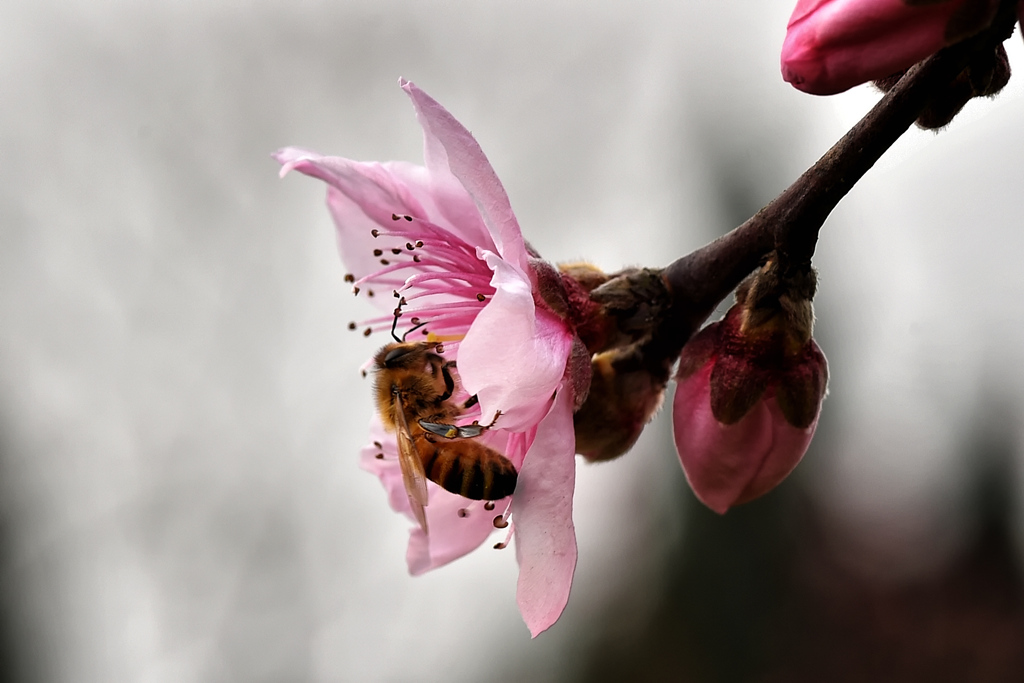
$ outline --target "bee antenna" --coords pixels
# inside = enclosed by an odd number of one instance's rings
[[[424,322],[420,322],[409,329],[404,333],[400,341],[404,342],[409,334],[422,327],[423,327],[428,323]]]
[[[397,323],[401,313],[400,305],[399,307],[395,309],[394,314],[393,322],[391,330],[391,335],[395,341],[400,343],[404,341],[404,334],[403,338],[399,338],[396,333]]]

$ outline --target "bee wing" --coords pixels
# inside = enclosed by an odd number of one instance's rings
[[[461,438],[473,438],[481,436],[487,427],[477,424],[462,426],[451,425],[443,423],[435,423],[423,420],[419,420],[419,426],[435,435],[450,439]]]
[[[425,533],[428,532],[427,522],[424,508],[428,502],[427,478],[420,458],[416,450],[412,434],[406,419],[402,402],[399,393],[394,394],[399,459],[404,485],[412,511]]]

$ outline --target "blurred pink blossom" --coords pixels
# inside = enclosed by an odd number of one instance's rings
[[[959,41],[985,27],[991,20],[998,5],[997,0],[945,0],[910,3],[903,0],[799,0],[789,21],[781,59],[783,79],[805,92],[821,95],[836,94],[859,84],[884,78],[909,67],[944,47]]]
[[[388,312],[366,322],[366,332],[391,330],[396,303],[402,309],[397,331],[409,331],[412,339],[442,339],[445,357],[456,361],[463,397],[478,396],[478,407],[464,417],[502,415],[480,438],[510,459],[519,472],[516,494],[499,502],[470,501],[429,482],[428,534],[418,526],[411,530],[407,553],[409,572],[416,575],[450,562],[476,548],[507,520],[520,568],[517,598],[524,620],[534,637],[557,621],[567,601],[577,557],[572,511],[575,471],[574,396],[566,365],[576,337],[569,325],[545,306],[537,292],[534,265],[503,187],[475,139],[448,111],[410,82],[399,82],[411,99],[425,136],[425,167],[403,162],[358,162],[290,147],[275,153],[284,174],[293,169],[322,180],[328,184],[328,206],[336,225],[340,252],[357,292],[364,292]],[[371,445],[362,450],[362,466],[380,477],[392,508],[414,519],[398,465],[395,435],[387,433],[376,415],[371,426]]]

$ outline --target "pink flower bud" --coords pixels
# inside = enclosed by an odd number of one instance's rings
[[[698,498],[715,512],[724,513],[732,506],[755,499],[778,485],[800,462],[813,436],[827,385],[827,361],[810,335],[810,300],[798,301],[796,308],[782,296],[782,305],[766,313],[763,300],[751,304],[748,293],[755,285],[737,292],[738,303],[733,306],[722,321],[707,326],[688,343],[681,356],[673,412],[675,444],[688,481]],[[802,304],[807,310],[793,313]]]
[[[781,60],[783,79],[805,92],[822,95],[835,94],[862,83],[883,78],[907,68],[942,48],[971,36],[989,25],[999,4],[997,0],[941,0],[930,2],[903,0],[799,0],[789,22]]]

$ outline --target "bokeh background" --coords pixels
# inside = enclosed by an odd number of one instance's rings
[[[781,81],[777,64],[791,0],[727,3],[696,0],[585,3],[543,0],[150,1],[2,1],[0,16],[0,679],[14,681],[999,681],[1024,679],[1022,416],[1024,412],[1024,305],[1020,188],[1024,179],[1024,78],[1018,75],[995,101],[974,102],[945,132],[910,131],[845,200],[822,231],[817,336],[831,362],[831,391],[812,450],[794,476],[766,498],[719,517],[696,503],[673,454],[668,416],[658,416],[633,452],[613,463],[579,467],[575,514],[580,550],[574,590],[561,622],[532,642],[515,608],[515,554],[486,548],[426,576],[410,579],[403,565],[408,522],[390,512],[377,480],[355,466],[372,405],[358,367],[382,342],[349,333],[346,324],[368,313],[343,281],[322,185],[297,175],[279,181],[270,151],[291,144],[358,159],[421,159],[420,134],[397,77],[413,79],[473,130],[504,182],[528,239],[550,260],[588,259],[602,266],[663,265],[743,221],[790,183],[871,106],[878,96],[866,86],[830,99],[802,95]],[[1008,43],[1012,66],[1024,67],[1024,45],[1017,34]]]

